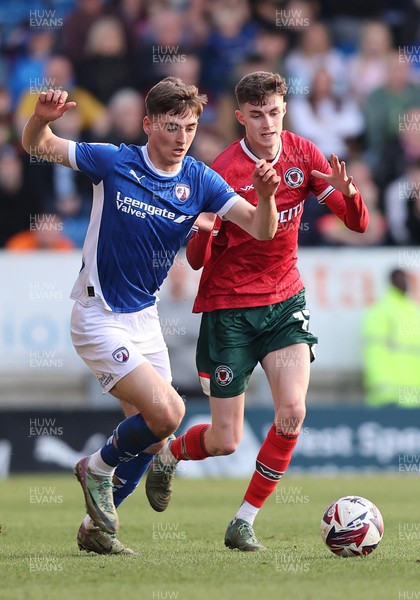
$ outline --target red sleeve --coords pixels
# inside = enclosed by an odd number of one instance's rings
[[[186,252],[186,256],[189,264],[194,270],[198,270],[203,266],[210,256],[211,252],[211,243],[213,235],[213,231],[196,230],[192,235],[187,245]]]
[[[326,198],[325,203],[331,211],[335,213],[345,224],[349,229],[361,233],[365,232],[367,230],[369,223],[369,212],[358,189],[357,194],[353,197],[348,197],[344,195],[336,190],[335,190]]]
[[[186,252],[187,261],[194,270],[198,270],[204,266],[204,265],[210,257],[212,240],[215,229],[208,231],[197,229],[192,235],[187,245]],[[223,177],[223,167],[226,163],[220,158],[220,154],[211,165],[210,168],[217,172]],[[219,216],[214,223],[220,223]]]

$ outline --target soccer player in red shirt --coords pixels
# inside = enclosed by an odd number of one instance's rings
[[[253,205],[258,202],[251,178],[256,162],[263,157],[272,165],[281,179],[276,195],[278,214],[278,232],[271,241],[257,241],[233,223],[218,218],[212,231],[198,230],[187,245],[187,258],[194,269],[204,266],[193,311],[203,313],[197,349],[197,365],[204,392],[210,396],[212,423],[196,425],[166,446],[154,459],[146,480],[146,492],[152,507],[159,511],[165,510],[171,496],[173,474],[179,460],[201,460],[209,456],[227,455],[234,452],[242,436],[245,393],[249,377],[259,361],[268,379],[274,403],[275,419],[257,455],[255,470],[241,505],[225,534],[225,546],[245,551],[256,551],[266,549],[254,534],[253,525],[256,515],[288,467],[305,415],[305,400],[309,381],[310,363],[314,358],[313,349],[318,340],[308,327],[310,314],[305,303],[305,291],[297,267],[298,231],[306,199],[311,191],[321,203],[325,203],[352,231],[365,232],[370,217],[361,195],[346,172],[345,164],[332,154],[330,165],[319,149],[309,141],[282,128],[286,108],[285,95],[288,88],[279,73],[255,72],[242,77],[235,90],[238,103],[236,118],[245,128],[245,138],[230,145],[211,165],[236,191]],[[211,229],[212,218],[202,221],[204,229]]]

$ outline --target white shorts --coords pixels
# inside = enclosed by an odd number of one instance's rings
[[[71,337],[75,348],[78,354],[93,372],[102,387],[103,393],[107,392],[122,378],[144,362],[149,362],[164,379],[170,382],[172,379],[168,351],[162,332],[156,305],[147,308],[135,313],[116,313],[109,311],[98,305],[86,307],[75,301],[71,316]]]

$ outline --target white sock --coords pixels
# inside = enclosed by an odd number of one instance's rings
[[[116,468],[109,465],[103,461],[100,450],[92,454],[89,459],[88,463],[88,467],[91,472],[98,475],[105,476],[112,476]]]
[[[237,512],[234,519],[241,519],[246,521],[252,526],[257,515],[260,509],[252,505],[244,500]]]
[[[159,457],[162,463],[167,466],[172,466],[176,465],[179,461],[175,458],[170,450],[170,442],[168,442],[160,452]]]
[[[96,528],[96,526],[89,515],[86,515],[84,519],[83,523],[86,529],[89,530]]]

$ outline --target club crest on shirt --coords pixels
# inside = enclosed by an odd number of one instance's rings
[[[299,187],[303,183],[304,179],[304,174],[301,169],[296,167],[293,167],[288,169],[284,175],[285,182],[289,187],[294,188]]]
[[[215,371],[215,376],[217,383],[221,386],[227,386],[232,382],[233,378],[233,371],[229,366],[225,365],[219,365]]]
[[[177,183],[175,187],[175,194],[178,200],[182,202],[184,202],[189,198],[190,194],[190,186],[186,184],[181,183]]]
[[[113,359],[120,363],[126,363],[129,358],[129,353],[126,347],[120,347],[112,353]]]

